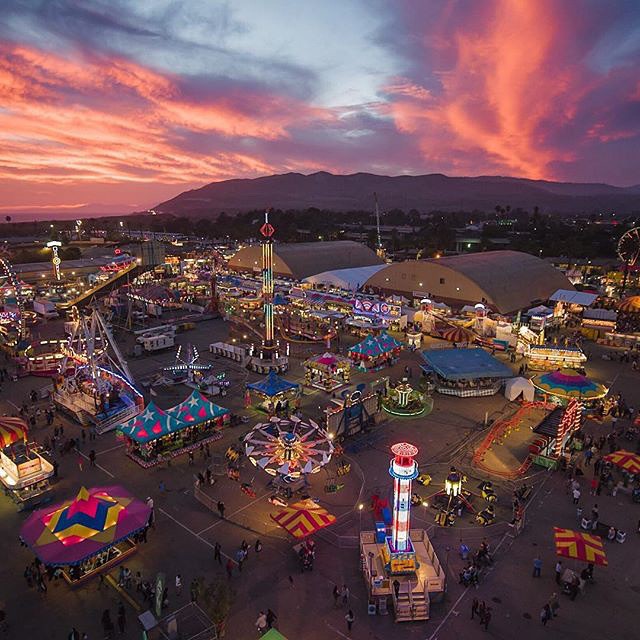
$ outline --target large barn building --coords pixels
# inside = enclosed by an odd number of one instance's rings
[[[445,257],[438,259],[392,263],[369,278],[364,286],[385,294],[399,294],[409,299],[429,297],[453,306],[482,303],[501,313],[512,313],[546,300],[558,289],[574,289],[563,273],[548,263],[527,253],[512,251],[493,251]]]
[[[367,246],[353,241],[325,241],[316,242],[281,244],[275,244],[273,249],[274,255],[274,272],[276,276],[281,276],[299,280],[331,270],[384,264],[382,260]],[[261,270],[262,253],[261,245],[252,245],[241,249],[229,260],[228,266],[235,271],[256,272]]]

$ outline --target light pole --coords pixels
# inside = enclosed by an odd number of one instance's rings
[[[443,524],[448,522],[451,506],[452,499],[460,495],[462,487],[462,475],[452,466],[448,475],[445,481],[445,492],[448,497],[448,501],[447,508]]]
[[[364,506],[361,502],[358,506],[359,516],[359,526],[360,530],[362,530],[362,526],[361,524],[362,518],[362,514]]]
[[[52,261],[54,277],[58,281],[62,280],[61,279],[60,267],[61,261],[58,254],[59,248],[63,244],[59,241],[53,240],[48,242],[46,246],[52,250]]]

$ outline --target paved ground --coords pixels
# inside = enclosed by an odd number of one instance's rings
[[[312,490],[339,518],[338,524],[318,540],[316,567],[312,573],[298,574],[297,560],[285,535],[273,525],[265,478],[255,476],[256,499],[247,498],[232,481],[222,477],[210,493],[226,502],[228,519],[223,522],[194,500],[192,486],[193,469],[183,460],[145,471],[129,460],[112,433],[97,440],[98,467],[79,469],[76,456],[61,457],[56,497],[62,500],[74,494],[80,485],[123,484],[139,497],[154,496],[158,527],[127,566],[149,578],[165,571],[171,584],[178,571],[186,587],[180,597],[170,588],[170,610],[188,602],[188,585],[193,577],[222,575],[224,570],[213,561],[213,545],[219,541],[225,554],[233,555],[243,538],[252,544],[258,536],[265,546],[259,558],[252,552],[242,572],[231,579],[235,600],[226,635],[233,640],[258,637],[253,625],[259,610],[269,607],[278,614],[278,625],[286,637],[297,640],[418,638],[422,640],[485,637],[530,639],[539,637],[634,638],[634,610],[640,590],[637,527],[640,509],[627,495],[597,497],[602,519],[630,532],[624,545],[607,545],[610,567],[597,571],[595,584],[573,603],[562,595],[560,615],[542,631],[538,611],[556,587],[552,577],[555,560],[550,529],[555,525],[571,527],[576,524],[575,511],[560,475],[535,472],[535,495],[529,500],[526,531],[515,540],[504,523],[482,530],[465,517],[454,529],[434,529],[431,509],[413,509],[413,525],[427,527],[450,578],[446,601],[433,607],[429,623],[395,625],[391,617],[369,617],[366,613],[366,596],[356,548],[340,548],[361,529],[374,524],[368,508],[360,512],[355,507],[375,493],[387,496],[391,487],[388,475],[389,445],[406,438],[420,448],[421,469],[432,474],[437,485],[443,477],[450,461],[467,466],[470,446],[482,436],[484,415],[496,416],[507,404],[503,397],[470,399],[436,396],[433,414],[423,418],[387,420],[377,428],[369,446],[349,456],[354,466],[342,493],[326,496],[321,475]],[[98,588],[97,581],[73,592],[63,584],[52,585],[45,597],[28,588],[21,574],[33,556],[17,544],[17,534],[24,518],[6,498],[0,501],[0,526],[5,552],[0,568],[0,593],[11,625],[8,638],[66,638],[71,624],[88,633],[91,640],[103,638],[99,619],[104,608],[110,608],[113,616],[120,597],[111,587]],[[461,563],[456,552],[461,536],[474,548],[486,534],[495,552],[495,565],[476,590],[464,591],[456,582]],[[640,402],[637,376],[628,366],[599,359],[600,351],[593,347],[593,360],[588,371],[601,381],[612,383],[636,407]],[[235,411],[242,409],[242,383],[252,376],[222,360],[216,361],[232,382],[231,392],[219,402]],[[0,394],[1,409],[12,414],[30,389],[46,382],[32,378],[5,385]],[[206,345],[225,336],[227,328],[221,321],[211,321],[178,339],[196,343],[207,360]],[[331,594],[333,584],[349,584],[356,621],[351,636],[347,636],[343,609],[334,610]],[[149,376],[173,360],[173,351],[129,362],[138,380]],[[482,598],[493,607],[493,618],[487,634],[469,620],[471,598]],[[221,453],[254,423],[229,430],[214,449]],[[163,408],[181,400],[189,391],[177,388],[156,398]],[[324,393],[305,395],[305,408],[310,415],[328,398]],[[139,638],[134,609],[127,604],[128,628],[125,638]],[[407,354],[391,376],[398,378],[407,362],[418,372],[416,354]],[[541,579],[531,577],[532,559],[539,552],[544,563]],[[500,504],[506,504],[512,485],[500,485]],[[300,380],[303,371],[295,362],[289,377]],[[589,425],[597,433],[609,431],[606,425]],[[255,472],[243,467],[243,479],[251,479]],[[470,468],[469,488],[479,478]],[[591,506],[585,479],[585,510]],[[34,435],[40,440],[47,433],[41,426]],[[162,495],[158,488],[162,479],[168,490]]]

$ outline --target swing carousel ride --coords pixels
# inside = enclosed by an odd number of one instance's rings
[[[295,480],[309,474],[313,474],[329,463],[334,452],[334,445],[328,433],[312,420],[304,421],[296,417],[285,419],[274,417],[268,422],[258,424],[244,437],[245,453],[253,465],[264,470],[268,474],[285,480]]]
[[[53,398],[56,405],[71,415],[83,426],[94,425],[98,434],[112,429],[138,414],[143,408],[143,397],[133,384],[133,377],[104,319],[96,309],[88,316],[83,316],[75,311],[71,334],[65,347],[59,371],[63,372],[54,382]]]

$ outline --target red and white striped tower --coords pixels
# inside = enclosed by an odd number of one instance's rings
[[[416,446],[404,442],[392,445],[391,450],[395,457],[391,460],[389,472],[394,479],[394,492],[393,515],[391,542],[391,552],[407,552],[412,550],[409,537],[410,525],[411,490],[412,480],[418,476],[418,465],[413,458],[419,453]]]

